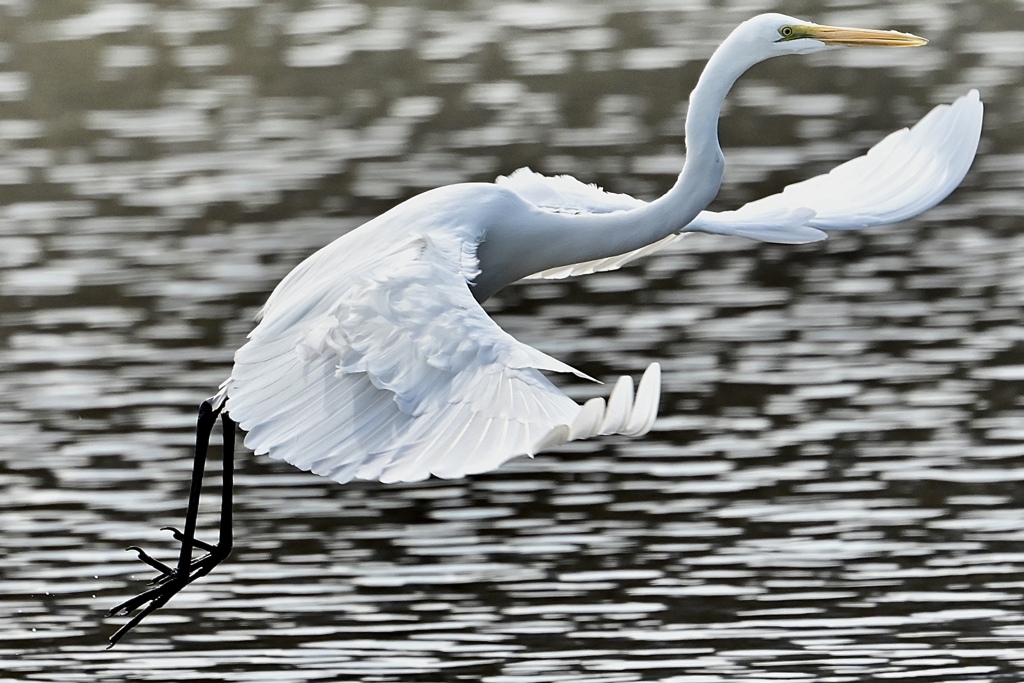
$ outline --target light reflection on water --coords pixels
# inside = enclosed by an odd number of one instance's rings
[[[99,616],[147,578],[124,545],[140,543],[169,558],[172,544],[155,529],[178,521],[184,503],[195,405],[221,381],[266,292],[302,257],[402,198],[440,183],[490,179],[524,164],[649,197],[664,189],[680,166],[683,99],[708,54],[733,24],[765,8],[807,15],[803,3],[670,6],[659,2],[436,3],[429,8],[381,3],[204,1],[185,8],[130,1],[83,6],[27,1],[0,3],[0,447],[0,529],[0,669],[13,680],[480,681],[491,683],[673,681],[1016,681],[1024,658],[1021,403],[1024,242],[1016,230],[1021,203],[1020,10],[994,3],[829,4],[810,18],[833,24],[902,27],[933,38],[929,48],[898,53],[847,51],[763,64],[742,79],[725,112],[722,135],[731,167],[717,205],[725,209],[827,168],[975,86],[988,105],[983,153],[961,191],[923,220],[792,249],[702,236],[620,273],[510,288],[490,307],[511,332],[593,375],[607,378],[662,361],[667,391],[655,432],[642,442],[582,443],[466,481],[338,486],[262,458],[240,457],[236,555],[109,652],[101,648],[118,623]],[[601,388],[570,386],[581,399]]]

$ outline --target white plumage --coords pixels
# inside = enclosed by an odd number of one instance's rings
[[[111,609],[110,614],[138,612],[110,638],[112,645],[184,587],[213,569],[230,553],[234,421],[246,429],[248,447],[341,482],[355,478],[416,482],[431,475],[450,478],[491,470],[515,455],[530,455],[566,441],[610,434],[641,435],[651,428],[658,410],[660,373],[657,363],[647,368],[634,396],[632,379],[619,378],[609,396],[578,405],[554,386],[544,372],[583,374],[508,335],[489,318],[479,304],[506,285],[533,274],[556,277],[616,268],[693,230],[795,244],[824,238],[821,229],[865,227],[910,217],[941,200],[961,181],[977,149],[982,105],[974,91],[949,108],[938,108],[912,129],[892,135],[858,159],[732,213],[701,213],[719,191],[725,161],[718,142],[717,123],[724,97],[744,70],[769,57],[815,52],[838,45],[916,46],[926,41],[906,33],[821,26],[778,14],[765,14],[742,23],[713,54],[692,93],[686,124],[687,157],[679,177],[668,193],[649,203],[601,191],[569,178],[546,178],[524,170],[493,183],[459,184],[432,190],[405,202],[323,248],[295,268],[275,289],[247,343],[237,351],[232,372],[216,396],[200,405],[191,489],[177,565],[172,568],[136,548],[140,558],[161,573],[151,588]],[[209,434],[219,413],[224,426],[220,537],[216,545],[197,541],[195,531]],[[208,551],[202,558],[191,558],[195,546]]]
[[[583,412],[545,377],[541,370],[584,374],[508,335],[490,319],[472,296],[469,283],[478,270],[474,252],[484,220],[437,224],[437,217],[466,200],[465,185],[424,194],[345,236],[301,263],[272,294],[249,341],[237,352],[231,378],[225,385],[227,409],[247,432],[246,446],[341,482],[356,478],[414,482],[432,475],[449,478],[493,469],[509,458],[571,439],[614,433],[641,434],[649,430],[656,412],[659,387],[657,365],[650,367],[634,404],[631,381],[616,388],[606,409],[596,400]],[[500,194],[489,204],[477,201],[481,219],[505,205]]]
[[[800,243],[824,239],[823,229],[846,229],[883,224],[913,216],[940,201],[959,184],[977,151],[982,109],[976,90],[949,106],[938,106],[914,127],[891,134],[859,158],[732,212],[701,212],[720,184],[723,165],[716,134],[718,109],[732,82],[750,65],[773,54],[819,50],[826,42],[771,40],[781,22],[798,22],[780,15],[763,15],[740,26],[716,53],[694,91],[687,126],[688,159],[676,187],[653,203],[607,192],[567,176],[545,177],[524,168],[495,182],[452,185],[427,192],[400,205],[335,241],[300,264],[275,289],[216,400],[247,431],[246,446],[343,483],[355,477],[389,482],[421,480],[431,475],[450,478],[491,470],[515,455],[530,455],[566,441],[608,434],[641,435],[654,424],[660,388],[658,365],[649,366],[634,398],[632,380],[621,377],[607,401],[596,399],[581,407],[563,394],[543,373],[582,373],[508,335],[491,320],[478,303],[503,286],[523,277],[561,277],[614,269],[693,232],[735,235],[771,242]],[[913,36],[868,31],[869,39],[919,44]],[[823,27],[802,23],[806,32],[831,36]]]
[[[647,369],[634,402],[631,379],[622,377],[607,402],[596,398],[582,408],[557,389],[541,371],[584,374],[504,333],[473,298],[472,283],[479,271],[476,248],[486,237],[486,228],[511,215],[531,216],[530,209],[574,215],[629,212],[649,205],[628,195],[608,193],[567,176],[547,177],[522,169],[491,184],[457,185],[423,194],[344,236],[300,264],[274,291],[248,343],[237,352],[231,379],[226,383],[227,409],[248,433],[248,447],[341,482],[354,478],[415,482],[431,475],[450,478],[491,470],[515,455],[529,455],[570,440],[610,434],[642,435],[650,429],[657,411],[660,373],[656,364]],[[773,242],[798,243],[823,239],[822,229],[849,229],[879,225],[911,217],[941,201],[959,184],[974,158],[980,136],[982,107],[976,90],[948,105],[938,106],[915,126],[892,133],[859,158],[732,212],[702,212],[680,231],[639,249],[604,259],[547,270],[533,277],[562,277],[615,269],[693,232],[731,234]]]

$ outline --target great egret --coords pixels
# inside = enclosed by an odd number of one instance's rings
[[[176,567],[167,566],[135,547],[141,559],[160,572],[152,588],[112,609],[110,615],[140,611],[110,638],[111,645],[185,586],[211,570],[231,551],[231,474],[235,419],[247,433],[246,446],[343,483],[354,477],[392,482],[461,476],[493,469],[513,456],[533,453],[563,442],[605,434],[642,435],[652,428],[660,393],[659,365],[649,366],[634,396],[631,378],[619,378],[607,402],[597,397],[580,406],[557,389],[541,371],[583,373],[509,336],[489,318],[479,304],[504,286],[528,276],[557,277],[611,269],[693,231],[737,235],[772,242],[799,243],[825,238],[820,229],[863,227],[907,218],[939,202],[961,181],[976,152],[982,107],[975,91],[951,106],[937,108],[911,130],[893,133],[863,157],[734,212],[701,213],[718,191],[725,167],[716,129],[722,102],[739,75],[770,56],[818,52],[832,46],[918,46],[927,41],[906,33],[821,26],[778,14],[765,14],[739,25],[714,53],[692,93],[685,127],[687,158],[677,181],[667,194],[650,203],[608,193],[566,177],[546,178],[524,169],[496,182],[459,184],[431,190],[409,200],[324,247],[296,267],[273,291],[247,343],[238,350],[230,377],[200,408],[191,492],[183,531],[172,529],[181,546]],[[195,539],[196,516],[209,436],[219,413],[224,424],[224,474],[219,544],[213,545]],[[194,546],[208,553],[193,561]]]

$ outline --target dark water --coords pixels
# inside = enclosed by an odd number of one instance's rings
[[[261,2],[254,0],[135,2],[5,0],[0,3],[0,665],[4,681],[483,681],[487,683],[709,683],[723,681],[1018,681],[1024,679],[1024,327],[1024,233],[1020,232],[1024,162],[1024,8],[1013,2],[626,2]],[[467,480],[413,485],[335,484],[241,452],[236,530],[240,544],[232,560],[176,598],[111,652],[102,647],[123,619],[103,619],[102,611],[139,590],[148,575],[123,546],[138,542],[169,561],[174,544],[156,528],[179,522],[185,500],[195,406],[221,382],[258,306],[278,279],[309,252],[405,197],[442,183],[488,179],[526,164],[650,198],[668,187],[680,163],[683,102],[707,55],[735,23],[767,8],[835,24],[901,28],[933,39],[927,49],[838,52],[761,64],[741,80],[721,124],[730,170],[716,207],[731,208],[859,153],[886,133],[977,86],[988,109],[981,154],[966,182],[944,205],[909,223],[796,248],[701,236],[621,273],[510,288],[490,306],[504,327],[523,340],[605,379],[662,361],[667,391],[655,432],[642,441],[587,442]]]

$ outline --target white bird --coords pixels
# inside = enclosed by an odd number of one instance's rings
[[[401,204],[324,247],[297,266],[274,290],[218,394],[201,405],[192,486],[184,532],[173,530],[182,547],[174,569],[135,548],[141,559],[160,571],[154,587],[112,609],[109,614],[140,612],[111,637],[111,646],[152,611],[225,558],[231,547],[231,458],[235,419],[247,433],[244,444],[255,451],[342,482],[355,478],[410,482],[434,476],[452,478],[490,470],[516,455],[529,455],[567,441],[607,434],[642,435],[650,429],[657,413],[660,389],[659,365],[651,364],[634,394],[631,378],[619,378],[607,401],[598,397],[581,406],[562,393],[543,372],[582,373],[507,334],[488,317],[480,303],[505,286],[526,277],[562,277],[613,269],[692,232],[736,235],[771,242],[800,243],[824,239],[823,229],[849,229],[899,221],[937,204],[961,182],[976,152],[983,108],[975,91],[950,106],[939,106],[913,128],[891,134],[862,157],[733,212],[703,212],[719,190],[725,165],[716,130],[723,100],[738,77],[751,66],[775,55],[812,53],[838,45],[917,46],[927,41],[905,33],[821,26],[778,14],[765,14],[741,24],[713,54],[690,97],[685,130],[687,157],[677,182],[666,194],[650,203],[586,185],[568,176],[548,178],[524,169],[491,183],[456,184],[428,191]],[[195,540],[195,521],[209,434],[219,413],[225,429],[221,538],[216,546]],[[209,553],[193,561],[193,546]]]

